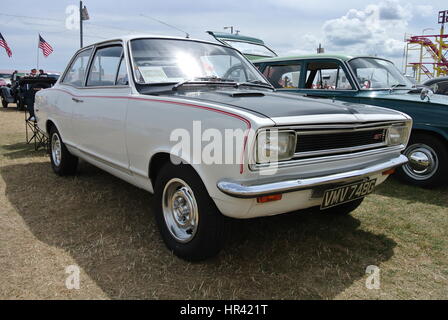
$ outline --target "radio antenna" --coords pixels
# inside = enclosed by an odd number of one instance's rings
[[[149,19],[157,22],[164,25],[181,32],[184,33],[186,38],[190,38],[189,33],[188,33],[181,29],[175,26],[169,24],[165,22],[155,18],[142,14],[139,14],[142,16]]]

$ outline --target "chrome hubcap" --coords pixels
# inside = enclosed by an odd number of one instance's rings
[[[58,134],[54,133],[51,140],[51,152],[53,161],[56,166],[58,166],[60,165],[62,156],[61,155],[62,151],[61,150],[61,142],[59,138]]]
[[[178,241],[184,243],[191,241],[196,233],[199,219],[198,212],[197,203],[192,190],[187,183],[182,180],[177,178],[172,178],[165,186],[162,197],[162,205],[165,222],[172,236]]]
[[[405,155],[408,157],[409,161],[406,165],[403,166],[403,170],[412,178],[418,180],[424,180],[428,179],[434,175],[438,168],[438,158],[436,153],[430,146],[423,144],[414,144],[405,149]]]

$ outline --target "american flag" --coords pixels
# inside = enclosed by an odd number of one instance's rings
[[[39,34],[39,43],[38,47],[43,50],[42,51],[45,57],[49,56],[53,51],[53,49]]]
[[[5,49],[8,56],[9,57],[13,56],[12,55],[12,52],[8,45],[6,41],[1,34],[0,32],[0,47],[3,47]]]

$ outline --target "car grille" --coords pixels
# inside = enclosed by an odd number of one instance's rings
[[[385,146],[386,128],[376,128],[372,129],[353,131],[355,130],[343,131],[338,130],[333,132],[328,131],[320,132],[315,132],[311,131],[307,132],[297,132],[297,142],[295,151],[297,156],[312,156],[313,154],[322,155],[328,153],[344,153],[357,151],[376,147]]]

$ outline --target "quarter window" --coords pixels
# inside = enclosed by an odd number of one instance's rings
[[[111,46],[109,47],[101,48],[97,50],[93,59],[90,69],[87,82],[87,86],[112,86],[116,84],[117,72],[119,68],[123,53],[122,46]]]
[[[120,66],[117,74],[116,85],[127,85],[129,84],[129,80],[127,72],[126,65],[124,58],[124,56],[122,56],[120,62]]]
[[[345,72],[338,63],[332,62],[311,62],[307,64],[307,71],[305,87],[306,89],[325,90],[349,90],[353,89],[352,85],[351,85]]]
[[[299,84],[301,68],[301,64],[293,64],[291,65],[272,65],[267,67],[263,73],[266,78],[268,79],[275,88],[298,88]]]
[[[84,85],[84,81],[89,59],[92,49],[88,49],[79,53],[73,62],[70,66],[68,71],[67,71],[62,83],[71,85],[79,87]]]

